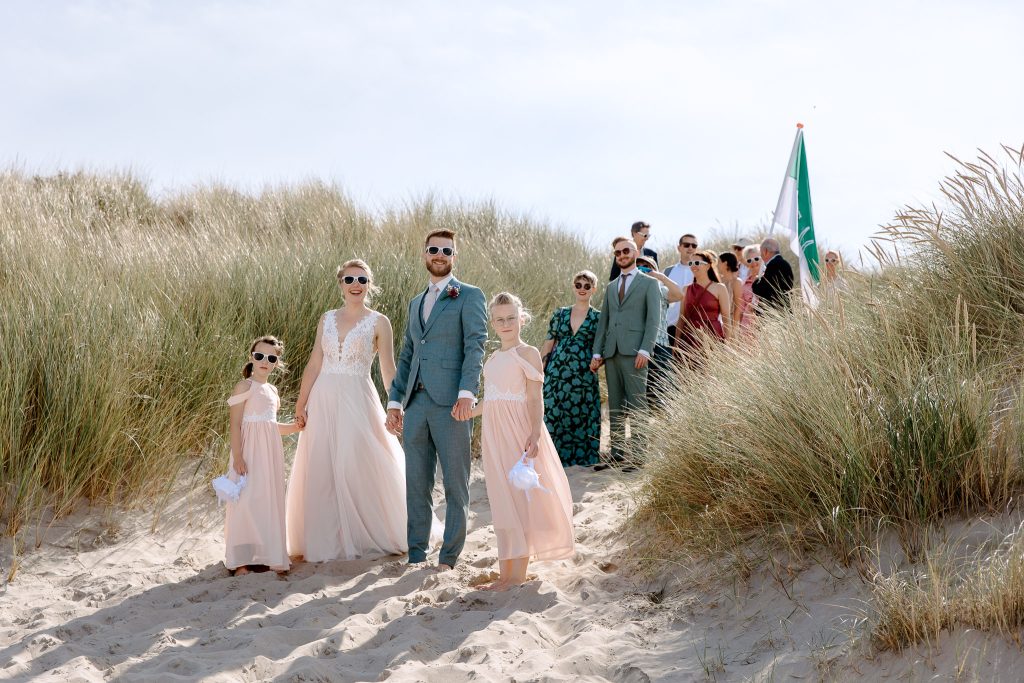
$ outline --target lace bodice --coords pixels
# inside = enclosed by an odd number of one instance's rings
[[[485,383],[484,394],[484,402],[499,401],[508,401],[525,403],[526,397],[527,380],[543,382],[543,374],[538,371],[513,348],[506,351],[496,351],[488,360],[483,369]]]
[[[280,401],[276,387],[271,384],[251,381],[249,390],[228,399],[228,405],[234,405],[245,402],[242,423],[276,422]]]
[[[364,376],[369,374],[375,353],[374,344],[375,321],[380,314],[375,312],[369,312],[349,331],[344,340],[340,340],[337,325],[337,310],[330,310],[325,315],[321,343],[323,354],[321,374],[338,374],[356,376]]]

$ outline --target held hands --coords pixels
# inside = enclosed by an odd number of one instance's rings
[[[592,373],[597,373],[599,369],[603,364],[603,358],[592,358],[590,365],[590,369]]]
[[[246,464],[244,460],[245,459],[237,455],[232,457],[232,466],[235,471],[238,475],[242,476],[247,474],[247,469]]]
[[[645,355],[641,354],[637,354],[635,362],[635,369],[642,369],[648,366],[649,362],[649,358]]]
[[[473,400],[468,398],[459,398],[452,410],[451,415],[457,421],[467,421],[473,419]]]
[[[394,408],[388,410],[385,425],[386,429],[395,436],[399,436],[403,429],[403,424],[404,416],[401,410]]]
[[[295,422],[301,431],[305,427],[308,416],[305,404],[297,404],[295,411]]]

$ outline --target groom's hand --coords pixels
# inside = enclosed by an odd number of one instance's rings
[[[473,405],[473,400],[468,398],[460,398],[457,401],[452,411],[453,418],[458,421],[466,421],[472,419]]]
[[[402,432],[403,424],[403,415],[400,410],[392,408],[387,411],[386,423],[385,424],[387,430],[391,433],[397,436]]]

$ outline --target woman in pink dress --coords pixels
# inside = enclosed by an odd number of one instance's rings
[[[405,475],[405,454],[396,437],[386,430],[384,409],[370,376],[373,359],[379,354],[381,374],[386,389],[396,374],[391,323],[387,317],[367,307],[367,297],[374,288],[372,272],[365,262],[353,259],[338,268],[337,279],[346,304],[342,308],[326,312],[320,319],[315,343],[303,375],[296,405],[296,421],[305,427],[298,444],[287,493],[287,521],[289,554],[313,562],[361,557],[370,554],[401,554],[407,551]]]
[[[684,359],[692,359],[694,351],[699,348],[708,334],[723,340],[731,337],[732,326],[727,313],[731,310],[730,294],[726,287],[719,281],[713,266],[713,258],[709,251],[696,251],[690,258],[688,264],[695,279],[686,289],[679,319],[676,325],[677,348]]]
[[[556,560],[572,557],[574,553],[571,491],[557,452],[543,421],[543,374],[539,350],[523,342],[519,334],[526,315],[517,296],[500,292],[490,303],[491,322],[501,341],[501,349],[492,354],[484,366],[484,399],[474,410],[474,416],[482,415],[482,457],[487,492],[498,549],[500,578],[487,586],[485,590],[504,590],[526,582],[529,559]],[[525,491],[511,485],[508,474],[524,455],[536,469],[541,488]]]
[[[277,366],[284,349],[283,343],[271,336],[264,336],[254,341],[250,348],[250,360],[243,369],[243,380],[237,383],[228,402],[230,408],[230,438],[232,458],[229,479],[237,482],[242,474],[246,476],[246,484],[235,501],[227,503],[225,525],[225,566],[236,575],[248,574],[250,565],[265,565],[282,573],[289,569],[285,530],[285,492],[284,457],[281,436],[299,431],[298,425],[277,423],[279,399],[276,387],[268,383],[269,375]]]
[[[753,291],[753,283],[760,275],[762,267],[759,245],[755,244],[743,248],[743,256],[748,269],[748,274],[742,285],[741,313],[740,318],[740,331],[745,337],[749,338],[753,336],[753,330],[755,323],[758,298]]]

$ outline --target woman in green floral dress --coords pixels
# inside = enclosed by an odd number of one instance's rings
[[[590,300],[596,291],[597,277],[591,271],[582,271],[573,277],[574,305],[555,310],[551,319],[547,339],[542,346],[542,353],[548,360],[545,370],[544,393],[545,421],[558,452],[563,466],[589,466],[598,462],[601,422],[601,408],[598,375],[588,370],[600,312],[590,306]]]

